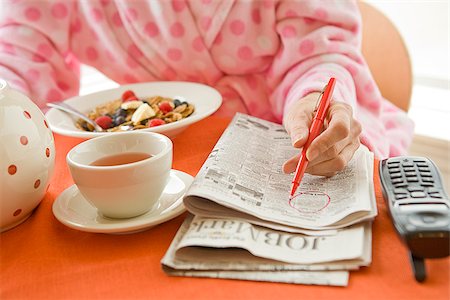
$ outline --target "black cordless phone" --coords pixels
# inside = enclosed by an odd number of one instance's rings
[[[416,280],[420,282],[424,280],[426,276],[424,258],[440,258],[448,256],[450,251],[450,201],[445,191],[438,168],[430,159],[424,157],[402,156],[381,160],[379,170],[383,193],[394,227],[410,251],[410,257]]]

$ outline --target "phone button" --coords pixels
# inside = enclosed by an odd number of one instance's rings
[[[428,224],[430,223],[434,223],[436,220],[437,219],[433,216],[422,216],[422,220],[423,222]]]
[[[415,192],[411,192],[411,194],[410,194],[412,198],[424,198],[428,195],[424,192],[420,191],[413,191]]]
[[[448,226],[448,225],[450,221],[448,218],[443,217],[439,214],[435,215],[426,214],[428,215],[426,215],[415,214],[408,217],[409,221],[414,225],[420,227],[443,227]]]

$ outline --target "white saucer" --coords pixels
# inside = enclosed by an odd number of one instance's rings
[[[159,201],[159,207],[145,214],[133,218],[121,219],[113,219],[104,217],[97,213],[97,209],[88,202],[80,193],[76,185],[72,185],[61,193],[54,202],[52,207],[53,213],[58,220],[65,225],[71,228],[87,232],[106,233],[130,233],[144,230],[169,220],[178,216],[184,212],[183,197],[193,180],[193,176],[177,170],[171,170],[169,182],[166,187]]]

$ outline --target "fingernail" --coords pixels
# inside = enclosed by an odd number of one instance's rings
[[[297,135],[295,136],[293,137],[295,138],[292,138],[293,143],[291,144],[294,146],[298,143],[303,139],[303,136],[301,135]]]
[[[289,162],[285,162],[282,167],[282,171],[284,174],[288,174],[292,173],[290,172],[291,166],[290,168]]]

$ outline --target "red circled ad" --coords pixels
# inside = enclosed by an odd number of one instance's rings
[[[330,196],[324,192],[311,190],[307,190],[305,191],[301,191],[292,197],[289,201],[289,205],[293,208],[300,212],[305,213],[313,213],[318,212],[326,208],[330,204],[331,200]]]

